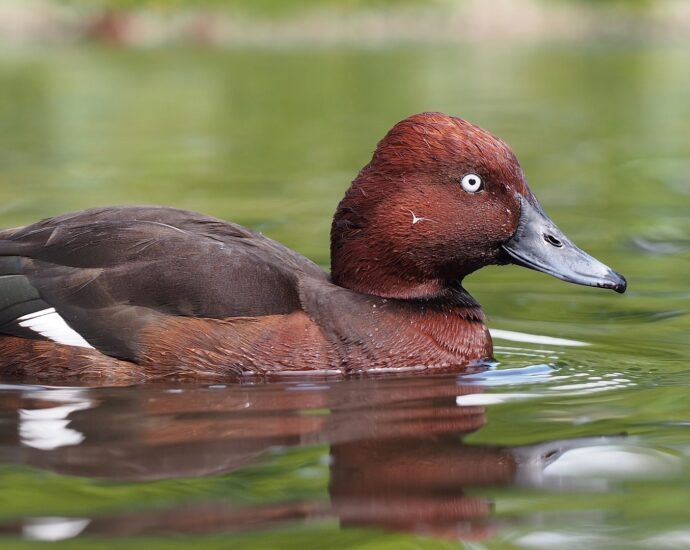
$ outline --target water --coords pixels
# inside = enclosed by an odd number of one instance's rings
[[[483,305],[495,334],[496,366],[462,376],[366,379],[346,381],[301,380],[288,384],[229,386],[155,385],[124,388],[54,388],[6,383],[0,387],[0,529],[3,548],[31,548],[53,539],[65,548],[105,547],[292,548],[538,548],[625,547],[684,548],[690,546],[690,318],[690,133],[690,54],[682,48],[603,46],[570,47],[363,49],[118,51],[84,47],[68,50],[2,53],[0,63],[0,225],[9,226],[70,210],[102,204],[157,203],[198,210],[251,226],[327,266],[329,221],[337,202],[384,132],[396,121],[421,110],[439,110],[464,116],[505,138],[517,152],[533,188],[552,218],[582,247],[627,276],[630,290],[624,295],[570,285],[518,267],[488,268],[467,279],[467,287]]]

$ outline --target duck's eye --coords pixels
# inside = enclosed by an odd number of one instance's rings
[[[483,189],[483,183],[481,178],[477,174],[471,173],[464,176],[461,181],[462,188],[466,191],[470,193],[476,193]]]

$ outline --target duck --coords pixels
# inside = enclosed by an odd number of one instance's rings
[[[97,383],[161,380],[220,380],[234,382],[280,379],[307,375],[345,377],[370,374],[459,372],[493,357],[492,342],[481,307],[462,285],[465,277],[488,265],[516,264],[577,284],[625,292],[626,278],[575,246],[547,215],[532,192],[516,156],[503,140],[463,119],[434,111],[410,116],[394,125],[378,144],[369,163],[357,175],[337,207],[331,227],[331,274],[300,254],[263,235],[239,225],[194,212],[159,206],[121,206],[90,209],[52,217],[27,226],[0,231],[0,377],[47,381],[74,380]]]

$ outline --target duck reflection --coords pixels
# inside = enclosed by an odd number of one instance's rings
[[[195,533],[251,529],[281,523],[337,516],[344,527],[375,527],[468,539],[488,536],[498,525],[490,500],[477,489],[521,483],[540,485],[544,478],[534,474],[565,449],[584,444],[579,440],[519,448],[466,444],[462,438],[486,424],[485,408],[478,406],[459,406],[460,396],[483,392],[480,386],[462,384],[454,377],[364,379],[338,382],[313,382],[251,386],[94,388],[45,389],[38,387],[10,388],[0,391],[2,462],[26,464],[63,474],[122,481],[141,481],[229,474],[261,461],[268,454],[287,447],[325,445],[328,450],[330,502],[290,501],[251,507],[221,499],[91,519],[81,525],[79,533],[136,535],[163,532]],[[21,528],[33,538],[55,531],[55,526],[25,524]]]

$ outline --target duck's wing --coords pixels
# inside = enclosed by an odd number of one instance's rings
[[[32,338],[44,338],[73,345],[90,346],[116,358],[133,359],[137,351],[137,335],[149,323],[165,315],[215,318],[248,317],[283,314],[301,309],[297,283],[301,277],[327,278],[322,270],[305,258],[269,239],[240,226],[191,212],[158,207],[124,207],[88,210],[49,219],[26,227],[0,232],[0,333]]]

